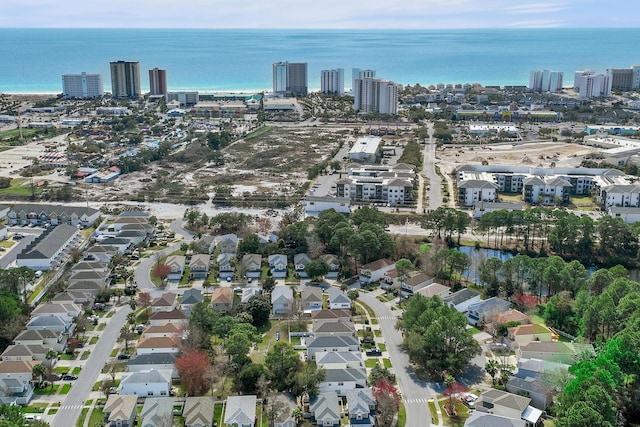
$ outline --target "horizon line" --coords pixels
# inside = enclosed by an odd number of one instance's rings
[[[102,26],[84,27],[57,27],[53,26],[35,27],[8,27],[0,26],[0,29],[12,29],[47,30],[51,29],[56,30],[68,30],[72,29],[91,30],[191,30],[195,31],[200,30],[213,30],[226,31],[233,30],[256,31],[359,31],[374,32],[397,31],[476,31],[480,30],[497,31],[544,30],[638,30],[640,27],[565,27],[561,26],[555,27],[548,27],[544,26],[536,27],[464,27],[436,28],[381,28],[377,29],[359,28],[341,28],[319,27],[302,28],[292,27],[225,27],[221,28],[209,27],[137,27],[133,26],[121,27]]]

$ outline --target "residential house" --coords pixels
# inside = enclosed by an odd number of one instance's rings
[[[260,254],[245,254],[242,259],[242,264],[245,270],[246,277],[254,279],[259,279],[261,275],[261,271],[262,257]]]
[[[127,372],[139,372],[152,370],[163,371],[167,371],[171,373],[170,376],[173,380],[179,378],[178,372],[175,368],[175,361],[178,356],[178,353],[147,353],[143,354],[132,355],[131,358],[127,360]]]
[[[202,237],[194,241],[194,248],[197,252],[206,253],[210,254],[214,252],[215,246],[215,237],[211,235],[203,235]]]
[[[149,325],[156,326],[163,325],[167,323],[173,323],[179,326],[186,326],[188,323],[188,318],[180,311],[176,309],[168,312],[162,312],[152,313],[149,318]]]
[[[75,325],[70,318],[52,314],[53,315],[44,315],[36,317],[32,317],[26,326],[26,330],[51,330],[62,334],[67,337],[71,337],[75,328]]]
[[[531,398],[531,406],[544,411],[551,405],[553,399],[553,395],[541,379],[533,377],[519,378],[521,377],[511,377],[506,384],[506,389],[511,393],[520,395],[524,395]]]
[[[514,419],[488,413],[472,411],[465,422],[464,427],[526,427],[526,422],[521,419]]]
[[[69,256],[71,250],[79,245],[81,239],[78,228],[68,225],[63,225],[47,228],[41,235],[37,237],[18,253],[15,260],[17,267],[27,267],[37,271],[46,271],[54,269],[60,266]]]
[[[489,413],[517,420],[520,419],[524,420],[527,427],[533,427],[537,425],[543,412],[529,405],[531,399],[523,396],[495,389],[489,389],[481,394],[475,403],[476,411]]]
[[[187,397],[184,404],[182,415],[185,427],[211,427],[214,422],[214,399],[211,397]]]
[[[292,289],[288,286],[275,286],[272,290],[271,295],[272,311],[274,315],[286,314],[291,313],[293,306],[293,293]]]
[[[242,288],[241,303],[245,303],[249,301],[253,296],[262,295],[263,289],[259,287],[244,287],[246,288]]]
[[[214,310],[222,312],[230,312],[233,306],[234,298],[234,293],[232,289],[228,287],[216,287],[212,293],[211,300],[211,306]]]
[[[320,259],[324,260],[328,264],[329,268],[329,272],[325,276],[325,278],[330,279],[337,279],[341,268],[339,261],[337,256],[332,254],[325,254],[320,256]]]
[[[442,299],[450,295],[451,295],[451,288],[436,282],[434,282],[416,291],[416,293],[421,295],[427,298],[438,297]]]
[[[107,231],[110,232],[118,233],[125,229],[127,226],[140,224],[144,225],[148,225],[153,228],[146,217],[139,217],[119,216],[110,223],[107,227]]]
[[[316,366],[320,368],[321,367],[325,369],[355,369],[364,367],[364,363],[360,352],[344,351],[322,351],[316,353],[315,356]]]
[[[125,239],[129,240],[134,247],[139,245],[148,243],[148,236],[144,231],[132,230],[124,230],[114,236],[119,239]]]
[[[94,300],[90,292],[78,291],[73,291],[67,290],[66,292],[62,292],[57,294],[52,298],[51,302],[63,303],[70,302],[77,304],[89,304]]]
[[[13,343],[16,345],[41,345],[52,349],[58,352],[62,352],[66,349],[67,337],[60,332],[51,330],[22,330],[14,339]]]
[[[544,373],[557,370],[568,371],[570,365],[539,359],[519,358],[517,368],[516,376],[523,378],[532,377],[540,379],[542,378]]]
[[[99,283],[104,287],[106,287],[109,281],[109,275],[101,271],[97,270],[84,270],[73,272],[67,280],[68,284],[72,285],[79,282],[86,282],[84,281]]]
[[[192,256],[189,264],[190,272],[190,279],[206,279],[209,274],[211,256],[207,254],[197,254]]]
[[[169,396],[171,385],[171,371],[150,369],[144,371],[123,373],[121,381],[117,391],[121,395],[130,395],[134,394],[140,397],[165,396]]]
[[[385,258],[386,259],[379,259],[370,263],[363,265],[360,269],[360,283],[364,285],[372,283],[380,280],[384,278],[385,273],[395,268],[395,264],[391,261]]]
[[[510,309],[506,311],[497,314],[490,319],[490,322],[493,324],[502,325],[516,322],[520,324],[526,324],[531,323],[529,316],[515,309]]]
[[[360,351],[358,338],[351,336],[323,336],[321,337],[316,337],[307,341],[307,355],[310,360],[314,360],[316,352],[329,351]]]
[[[624,222],[628,224],[632,224],[636,222],[640,221],[640,208],[636,207],[628,207],[610,206],[608,209],[608,215],[609,215],[615,218],[622,218]]]
[[[170,266],[170,273],[167,277],[167,280],[179,281],[184,273],[186,265],[186,257],[179,255],[173,255],[166,258],[165,265]]]
[[[82,306],[74,303],[45,303],[37,305],[31,313],[31,316],[34,317],[45,315],[53,315],[66,316],[72,319],[78,317],[82,313],[84,313]]]
[[[319,196],[307,195],[303,201],[305,205],[305,216],[318,216],[323,210],[334,209],[336,212],[350,214],[350,205],[351,199],[348,197],[337,197],[329,195],[325,196]]]
[[[524,208],[522,203],[487,202],[483,201],[478,201],[473,206],[473,215],[476,219],[480,218],[485,214],[496,211],[501,210],[505,210],[509,212],[520,211]]]
[[[313,332],[315,337],[328,336],[356,336],[356,329],[354,323],[350,321],[333,321],[330,320],[326,321],[313,321]]]
[[[33,204],[16,204],[6,212],[9,225],[25,225],[29,223],[36,224],[42,224],[49,223],[52,225],[66,224],[76,227],[79,225],[84,228],[88,227],[95,223],[99,218],[101,213],[98,209],[65,205]]]
[[[306,265],[311,262],[311,258],[305,253],[294,254],[294,268],[296,276],[303,279],[307,279],[308,275],[305,270]]]
[[[476,180],[469,179],[458,183],[458,201],[460,205],[470,207],[468,206],[473,206],[478,202],[496,202],[498,185],[492,182],[481,180]]]
[[[301,301],[303,308],[304,312],[310,312],[316,310],[321,310],[323,307],[323,293],[321,288],[309,286],[305,286],[302,290],[301,297]]]
[[[238,235],[234,234],[226,234],[221,236],[216,236],[214,239],[214,244],[216,249],[221,253],[229,253],[236,254],[239,241]]]
[[[103,409],[105,422],[107,427],[131,427],[135,426],[135,420],[137,413],[136,407],[137,403],[137,396],[133,395],[124,395],[110,394]]]
[[[72,274],[79,271],[98,271],[103,273],[103,276],[109,276],[111,272],[111,268],[110,268],[108,263],[103,262],[99,261],[80,261],[71,267],[71,272]]]
[[[466,315],[468,323],[473,326],[481,326],[489,322],[491,318],[497,314],[508,310],[511,304],[509,301],[503,300],[497,297],[494,297],[469,305]]]
[[[1,361],[45,361],[47,352],[52,348],[39,344],[37,345],[9,345],[0,356]]]
[[[193,288],[189,288],[184,291],[182,298],[180,302],[180,309],[186,316],[190,316],[191,310],[195,304],[204,300],[202,292],[200,289]]]
[[[174,397],[154,397],[146,399],[139,416],[141,420],[139,424],[140,427],[148,427],[169,426],[173,426],[173,413]]]
[[[296,418],[292,414],[297,406],[296,397],[289,393],[275,393],[269,396],[269,401],[268,406],[269,410],[273,410],[275,417],[273,427],[297,427]]]
[[[575,364],[578,355],[585,352],[595,355],[592,345],[586,344],[582,344],[552,341],[532,341],[527,344],[520,346],[517,350],[517,355],[519,358],[532,359],[538,359],[546,361],[571,365]]]
[[[367,377],[366,368],[325,369],[325,379],[319,383],[319,391],[323,393],[326,392],[334,392],[339,396],[345,396],[346,391],[366,387],[367,383]]]
[[[69,285],[67,288],[67,292],[82,293],[90,295],[90,299],[93,300],[96,294],[106,288],[105,283],[100,281],[80,281]]]
[[[326,427],[339,427],[341,418],[338,395],[334,392],[322,392],[317,395],[312,397],[310,403],[311,422],[315,425]]]
[[[361,388],[363,389],[346,390],[345,393],[348,413],[349,415],[349,426],[368,427],[374,427],[376,424],[375,418],[376,412],[376,401],[373,395],[373,390],[370,388]]]
[[[140,336],[141,338],[164,337],[176,337],[181,335],[182,331],[181,327],[172,323],[166,323],[166,324],[155,326],[147,326],[142,332]]]
[[[287,256],[283,254],[273,254],[268,257],[269,266],[271,273],[274,278],[286,278],[287,274]]]
[[[254,427],[256,419],[256,412],[257,396],[253,395],[246,395],[242,396],[227,396],[224,420],[224,425],[235,427]]]
[[[105,239],[97,242],[94,246],[106,246],[115,248],[118,252],[124,254],[128,254],[132,252],[133,246],[132,242],[129,239],[123,238],[110,237],[112,238]]]
[[[141,338],[136,345],[136,354],[140,355],[158,353],[172,353],[176,354],[180,352],[180,339],[177,337],[150,337],[148,338]]]
[[[428,276],[424,273],[419,271],[414,271],[409,273],[405,279],[400,282],[401,293],[402,298],[408,298],[421,289],[433,283],[433,278]]]
[[[95,245],[85,250],[85,256],[82,260],[87,260],[103,262],[109,263],[114,255],[119,252],[118,248],[114,246],[105,245],[101,245],[97,246]]]
[[[233,278],[235,272],[235,268],[236,254],[230,253],[222,253],[217,256],[216,260],[218,267],[218,276],[220,280],[225,280],[228,278]]]
[[[35,361],[0,361],[0,403],[11,405],[12,404],[27,405],[33,396],[32,375],[33,367],[39,362]]]
[[[535,323],[531,324],[527,324],[519,325],[514,327],[508,328],[508,337],[509,339],[518,343],[518,345],[524,345],[533,341],[552,341],[552,337],[557,339],[557,335],[544,325]]]
[[[329,309],[341,309],[350,310],[352,301],[344,292],[336,288],[331,287],[327,289],[328,297],[328,303]]]
[[[168,312],[176,309],[177,303],[177,294],[172,292],[164,292],[163,294],[155,298],[151,302],[151,309],[152,313],[156,313],[161,311]]]
[[[324,310],[314,311],[310,314],[313,321],[325,320],[346,321],[351,321],[352,318],[350,310],[338,309],[332,310]]]
[[[475,304],[481,301],[481,295],[479,292],[472,290],[468,288],[464,288],[442,299],[443,303],[456,310],[461,313],[467,313],[469,305]]]

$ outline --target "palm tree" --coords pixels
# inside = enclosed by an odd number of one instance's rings
[[[494,359],[491,359],[486,362],[485,367],[485,371],[491,376],[492,380],[492,385],[496,386],[495,385],[495,379],[498,372],[498,368],[499,366],[498,362]]]
[[[46,370],[44,366],[40,363],[35,365],[34,365],[32,369],[32,377],[38,379],[38,383],[41,385],[44,380],[44,377],[46,373]]]
[[[296,425],[300,425],[301,422],[303,417],[303,413],[302,409],[298,406],[292,410],[291,416],[294,417],[296,424]]]

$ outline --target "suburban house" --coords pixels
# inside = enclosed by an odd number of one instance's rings
[[[420,271],[409,272],[408,277],[401,281],[400,285],[401,291],[401,296],[404,298],[408,298],[418,291],[433,283],[433,278]]]
[[[361,388],[363,389],[348,390],[345,392],[348,414],[349,412],[349,426],[355,426],[374,427],[376,424],[375,418],[376,412],[376,402],[371,388]]]
[[[275,286],[272,290],[271,295],[272,311],[274,315],[285,314],[291,313],[293,304],[293,293],[292,289],[288,286]]]
[[[167,312],[171,311],[175,309],[177,305],[177,294],[172,292],[164,292],[163,294],[155,298],[151,302],[151,309],[152,313],[156,313],[162,311]]]
[[[529,405],[531,399],[523,396],[495,389],[489,389],[481,394],[475,403],[476,411],[489,413],[517,420],[524,419],[526,427],[533,427],[537,425],[543,412]]]
[[[33,367],[39,362],[33,361],[0,361],[0,403],[11,405],[27,405],[33,396],[32,373]]]
[[[477,327],[489,322],[491,318],[497,314],[508,310],[511,304],[510,302],[496,297],[491,297],[491,298],[469,305],[466,315],[469,324]]]
[[[274,278],[286,278],[287,274],[287,256],[283,254],[273,254],[268,257],[269,266],[271,273]]]
[[[119,239],[125,239],[129,240],[134,247],[142,244],[146,245],[148,237],[145,231],[139,230],[124,230],[114,236]]]
[[[167,324],[156,326],[148,326],[144,328],[140,336],[141,338],[164,337],[176,337],[180,335],[182,331],[181,327],[172,323],[167,323]]]
[[[305,279],[309,277],[305,270],[306,265],[311,262],[311,258],[305,253],[294,254],[294,265],[295,275],[300,278]]]
[[[127,362],[127,372],[139,372],[152,370],[163,371],[171,371],[171,378],[179,378],[178,374],[175,368],[175,361],[178,355],[177,353],[147,353],[143,354],[133,355]]]
[[[173,255],[166,258],[165,265],[169,266],[171,270],[169,275],[167,276],[167,280],[173,280],[178,281],[181,279],[186,267],[186,257],[179,255]]]
[[[44,330],[24,330],[15,337],[13,342],[17,345],[43,345],[61,353],[66,349],[67,337],[58,331],[48,330]]]
[[[226,406],[224,420],[225,425],[236,427],[255,427],[256,413],[257,395],[245,395],[243,396],[229,396],[226,400]]]
[[[194,241],[194,249],[198,252],[211,254],[215,248],[215,236],[206,234]]]
[[[518,361],[516,377],[517,376],[524,379],[528,377],[541,378],[545,372],[551,372],[559,369],[567,372],[570,366],[567,364],[559,363],[538,359],[534,359],[520,358]]]
[[[520,345],[526,344],[532,341],[552,341],[553,338],[558,338],[558,336],[545,326],[541,324],[532,323],[534,324],[522,324],[514,327],[508,328],[508,335],[509,339],[516,342]]]
[[[490,319],[490,323],[498,325],[505,324],[515,322],[522,324],[526,324],[531,323],[529,316],[515,309],[510,309],[506,311],[497,314]]]
[[[274,427],[296,427],[297,425],[295,417],[292,414],[297,406],[296,398],[291,393],[275,393],[270,396],[268,406],[270,410],[273,409],[275,414]]]
[[[336,288],[331,287],[327,289],[328,297],[328,303],[329,309],[341,309],[350,310],[352,301],[344,292]]]
[[[518,358],[533,359],[539,359],[545,361],[571,365],[575,364],[577,358],[580,353],[585,352],[594,353],[593,346],[586,344],[582,344],[554,341],[532,341],[527,344],[521,346],[516,350]]]
[[[233,306],[234,298],[234,293],[232,288],[226,287],[216,287],[212,293],[211,300],[211,306],[214,310],[222,312],[230,312]]]
[[[173,424],[173,407],[174,401],[173,397],[155,397],[146,399],[139,416],[141,420],[139,424],[140,427],[147,427],[170,426]]]
[[[360,351],[358,339],[352,336],[324,336],[320,337],[316,337],[307,341],[307,355],[310,360],[315,360],[315,354],[319,352],[336,351],[340,352],[355,351],[355,352]]]
[[[216,261],[218,266],[218,275],[219,279],[224,280],[228,278],[233,278],[235,272],[235,268],[236,254],[230,253],[221,253],[216,257]]]
[[[319,383],[319,389],[321,393],[328,392],[334,392],[339,396],[345,396],[346,390],[353,390],[366,387],[367,383],[367,375],[366,370],[363,366],[362,368],[351,368],[325,369],[325,379]]]
[[[221,253],[229,253],[236,254],[239,240],[238,236],[235,234],[227,234],[220,236],[214,236],[214,242],[215,248]]]
[[[15,261],[18,267],[28,267],[35,271],[46,271],[54,269],[60,266],[68,257],[71,249],[77,247],[80,243],[81,239],[78,228],[68,225],[63,225],[47,228],[41,235],[36,238],[17,254]]]
[[[83,310],[81,305],[73,303],[44,303],[37,305],[31,313],[31,316],[34,317],[45,315],[52,315],[66,316],[72,319],[75,318],[85,311]]]
[[[101,212],[97,209],[85,207],[77,207],[66,205],[32,204],[16,204],[7,211],[6,215],[9,225],[43,224],[48,223],[52,225],[66,224],[76,227],[79,225],[84,228],[88,227],[93,224],[99,219]]]
[[[136,345],[136,352],[138,355],[158,353],[172,353],[176,354],[180,352],[180,339],[177,337],[150,337],[148,338],[141,338]]]
[[[326,369],[348,369],[363,368],[364,364],[361,353],[349,351],[345,352],[326,351],[316,352],[315,358],[317,366]]]
[[[118,388],[118,394],[123,395],[136,395],[140,397],[165,396],[169,396],[171,385],[171,371],[150,369],[145,371],[123,373],[121,382]]]
[[[89,304],[93,299],[93,298],[90,292],[76,291],[71,291],[67,290],[67,291],[56,294],[51,300],[51,302],[61,302],[59,303],[72,302],[78,304]]]
[[[104,421],[108,427],[131,427],[135,426],[135,421],[137,413],[136,407],[137,401],[137,396],[133,395],[124,395],[110,394],[103,409],[104,415]]]
[[[332,254],[325,254],[320,256],[320,259],[324,260],[328,264],[329,268],[329,272],[325,276],[326,278],[331,279],[337,279],[340,271],[340,264],[337,256]]]
[[[525,395],[531,398],[531,406],[544,411],[552,404],[553,396],[549,389],[540,378],[528,377],[524,378],[516,377],[511,377],[508,381],[506,387],[508,392],[520,395]]]
[[[395,268],[395,264],[391,261],[385,258],[386,259],[379,259],[370,263],[363,265],[360,269],[360,280],[361,284],[369,284],[380,280],[384,278],[385,273]]]
[[[333,310],[324,310],[314,311],[310,314],[313,321],[327,320],[344,321],[351,321],[352,318],[350,310],[338,309]]]
[[[245,254],[242,259],[242,264],[245,269],[245,273],[246,277],[254,279],[259,279],[261,274],[262,255],[258,254]]]
[[[1,361],[45,361],[47,352],[52,348],[39,344],[37,345],[9,345],[0,356]]]
[[[323,305],[323,293],[321,288],[309,286],[305,286],[302,290],[301,296],[301,300],[304,312],[310,312],[316,310],[321,310]]]
[[[472,411],[465,422],[464,427],[526,427],[526,422],[521,419],[514,419],[488,413]]]
[[[188,318],[180,311],[176,309],[168,312],[162,312],[152,313],[149,317],[149,326],[158,326],[163,325],[167,323],[173,323],[179,326],[186,326],[188,323]]]
[[[356,336],[356,329],[354,323],[350,321],[313,321],[313,332],[315,337],[328,336]]]
[[[207,254],[196,254],[191,257],[189,264],[189,277],[192,279],[206,279],[209,274],[211,256]]]
[[[241,303],[243,303],[247,302],[254,296],[262,295],[263,289],[259,287],[255,286],[250,286],[252,287],[248,287],[242,288]]]
[[[71,337],[75,328],[75,323],[72,322],[72,319],[67,316],[63,316],[51,314],[52,315],[44,315],[31,318],[26,327],[27,330],[51,330],[62,334],[68,338]]]
[[[212,427],[214,420],[214,401],[212,397],[187,397],[184,404],[182,415],[185,427]]]
[[[106,286],[109,279],[109,275],[100,271],[96,270],[84,270],[82,271],[75,271],[71,274],[67,280],[67,283],[71,285],[79,282],[88,281],[100,283],[104,286]]]
[[[341,418],[338,395],[334,392],[322,392],[311,398],[309,410],[310,410],[311,420],[312,424],[325,427],[339,427]]]
[[[450,295],[451,293],[451,288],[445,285],[435,282],[434,282],[416,291],[416,293],[421,295],[427,298],[438,297],[442,299]]]
[[[184,291],[182,298],[180,302],[180,308],[183,313],[187,316],[189,316],[191,312],[192,307],[199,302],[203,302],[204,298],[200,289],[193,288],[189,288]]]
[[[119,253],[128,254],[132,252],[133,246],[132,242],[129,239],[112,237],[107,239],[96,242],[95,246],[107,246],[115,248]]]
[[[447,296],[442,299],[443,303],[456,310],[461,313],[466,313],[470,305],[477,303],[481,301],[481,296],[479,292],[472,290],[468,288],[464,288],[452,294]]]

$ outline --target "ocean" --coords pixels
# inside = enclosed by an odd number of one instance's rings
[[[602,72],[609,68],[627,68],[640,61],[640,29],[536,29],[482,30],[391,30],[372,31],[356,30],[242,30],[138,29],[0,29],[0,93],[62,93],[61,74],[83,72],[103,74],[104,90],[110,91],[109,61],[132,60],[140,62],[142,91],[149,91],[148,69],[158,67],[166,69],[169,90],[231,91],[248,90],[272,90],[272,63],[280,61],[307,62],[310,90],[319,90],[321,69],[345,68],[345,87],[351,87],[351,68],[375,69],[377,77],[404,84],[477,83],[484,85],[528,85],[530,70],[547,69],[564,72],[564,86],[572,86],[575,71],[589,68]]]

